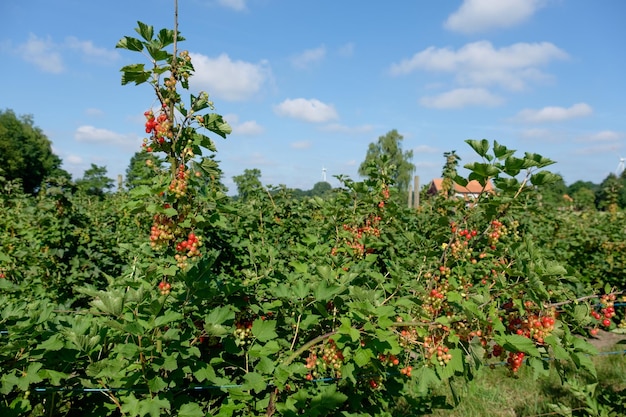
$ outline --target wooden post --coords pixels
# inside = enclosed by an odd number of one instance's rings
[[[419,176],[414,176],[414,183],[413,188],[414,192],[413,201],[413,208],[418,208],[420,204],[420,202],[419,197],[420,199],[419,190]]]

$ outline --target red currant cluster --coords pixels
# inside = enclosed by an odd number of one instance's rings
[[[512,372],[516,373],[519,369],[523,363],[525,355],[523,352],[509,352],[507,363],[512,371]]]
[[[407,349],[410,345],[414,345],[418,343],[419,337],[418,333],[415,327],[409,326],[403,327],[399,334],[399,342],[400,346]],[[396,321],[400,323],[404,320],[400,317],[397,317]]]
[[[162,281],[158,284],[158,288],[161,294],[162,295],[166,296],[169,295],[171,288],[171,284],[166,281]]]
[[[390,196],[390,192],[388,187],[387,185],[383,185],[381,192],[381,196],[382,198],[378,205],[379,208],[383,209],[386,203]]]
[[[517,313],[510,313],[508,321],[508,329],[514,333],[534,340],[539,344],[543,344],[545,337],[551,334],[554,328],[555,322],[555,313],[553,309],[544,315],[530,314],[525,317],[517,316]]]
[[[592,317],[603,326],[607,328],[611,326],[611,319],[615,316],[615,312],[614,303],[616,299],[616,294],[606,294],[601,296],[600,301],[600,311],[595,310],[591,312]],[[593,333],[597,334],[597,330]]]
[[[398,366],[400,361],[399,360],[396,356],[392,354],[390,355],[385,355],[381,353],[378,357],[380,362],[389,366]]]
[[[494,220],[491,222],[490,229],[488,234],[489,244],[491,249],[494,250],[496,249],[496,245],[503,234],[504,230],[503,229],[503,225],[499,220]]]
[[[174,224],[172,220],[166,216],[161,214],[156,214],[154,217],[154,221],[151,227],[150,240],[150,244],[153,249],[159,249],[163,247],[168,245],[170,241],[174,239]]]
[[[184,269],[188,266],[187,262],[190,258],[197,257],[201,255],[199,248],[201,246],[201,242],[199,238],[192,231],[188,235],[187,239],[181,242],[176,245],[176,250],[179,252],[183,252],[183,254],[176,254],[175,257],[177,264],[179,268]]]
[[[173,135],[172,124],[169,118],[165,112],[162,110],[156,118],[152,110],[149,110],[143,113],[146,119],[145,128],[146,133],[151,134],[151,143],[149,144],[147,140],[144,143],[144,148],[149,152],[156,150],[160,150],[160,146],[163,145],[166,139],[172,139]]]
[[[337,347],[335,341],[332,339],[328,339],[328,341],[321,346],[315,346],[310,352],[308,357],[307,357],[305,366],[309,372],[306,377],[307,380],[312,380],[318,377],[321,371],[324,374],[330,371],[332,376],[336,378],[341,378],[341,368],[344,358],[342,351]]]
[[[448,363],[452,358],[452,356],[449,352],[449,348],[442,343],[442,338],[432,335],[424,337],[423,345],[425,350],[425,357],[430,360],[435,357],[437,362],[442,366]]]
[[[189,177],[189,173],[184,164],[180,164],[177,170],[176,176],[171,182],[169,187],[169,191],[173,193],[177,198],[182,198],[186,194],[188,181]]]
[[[380,230],[378,227],[381,217],[377,216],[371,219],[367,219],[364,226],[359,227],[346,224],[343,224],[343,230],[350,233],[352,237],[344,239],[347,246],[352,249],[352,254],[361,257],[366,253],[371,253],[373,249],[366,249],[362,239],[367,236],[380,237]],[[331,253],[333,256],[337,254],[337,248],[332,248]]]

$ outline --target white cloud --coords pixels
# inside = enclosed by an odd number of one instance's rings
[[[312,145],[313,144],[309,141],[299,141],[297,142],[292,142],[290,146],[295,149],[307,149],[311,147]]]
[[[31,33],[28,39],[25,43],[18,45],[15,51],[24,60],[33,64],[43,71],[57,74],[65,71],[62,53],[70,51],[73,53],[77,52],[80,57],[98,61],[102,63],[108,63],[118,59],[119,55],[117,51],[97,47],[90,41],[82,41],[74,37],[67,37],[64,43],[56,43],[50,37],[44,38],[40,38]]]
[[[520,111],[515,118],[516,120],[529,123],[535,123],[556,122],[588,116],[592,114],[593,110],[587,103],[577,103],[568,108],[552,106],[543,108],[538,110],[532,109],[525,109]]]
[[[445,28],[450,30],[467,34],[487,31],[492,29],[505,28],[511,27],[520,24],[529,18],[542,6],[544,2],[540,0],[464,0],[460,8],[448,17],[444,24]]]
[[[479,41],[467,44],[457,50],[446,48],[430,47],[416,54],[412,57],[391,65],[390,70],[391,75],[405,75],[417,70],[423,70],[455,74],[457,82],[466,86],[481,86],[498,85],[509,90],[519,90],[525,87],[526,82],[539,80],[548,77],[536,67],[546,65],[552,61],[567,58],[567,53],[549,42],[535,43],[518,43],[497,49],[488,41]]]
[[[105,129],[98,128],[88,125],[84,125],[77,128],[74,134],[75,141],[102,144],[106,144],[116,146],[135,147],[142,142],[143,139],[134,134],[121,134]]]
[[[214,95],[229,101],[239,101],[248,99],[260,91],[262,87],[269,77],[270,73],[267,63],[263,61],[257,64],[241,61],[234,61],[225,53],[215,58],[211,58],[197,53],[190,53],[195,70],[194,76],[189,79],[195,89],[206,90],[210,95]]]
[[[624,138],[625,136],[623,133],[609,130],[602,131],[586,135],[579,138],[578,140],[582,142],[605,142],[618,141]]]
[[[317,123],[326,122],[338,119],[338,115],[333,106],[324,103],[316,99],[310,99],[299,98],[295,99],[287,99],[278,105],[274,107],[275,112],[279,115],[297,119],[309,122]]]
[[[619,143],[607,143],[599,145],[576,149],[573,153],[580,155],[586,155],[611,152],[612,154],[622,149],[624,147]],[[615,155],[618,156],[620,155]]]
[[[434,96],[421,97],[420,104],[426,107],[440,109],[452,109],[461,108],[469,106],[482,106],[493,107],[503,103],[503,99],[495,95],[484,89],[478,88],[459,88]]]
[[[319,62],[325,58],[326,54],[326,49],[324,45],[322,45],[316,48],[305,50],[305,51],[295,56],[291,59],[292,65],[297,68],[305,69],[311,65]]]
[[[246,10],[246,0],[218,0],[218,4],[224,7],[232,9],[236,11],[242,11]]]
[[[413,148],[414,154],[431,153],[436,153],[441,151],[437,148],[433,147],[429,145],[418,145],[417,147]]]
[[[256,135],[260,134],[264,132],[264,128],[255,121],[253,120],[251,121],[247,121],[233,126],[233,133],[241,135]]]
[[[531,128],[533,129],[527,129],[523,130],[520,134],[522,138],[527,139],[549,139],[553,137],[552,131],[548,129],[538,128]]]
[[[43,71],[51,73],[60,73],[64,71],[64,67],[62,57],[58,50],[58,46],[49,38],[38,38],[35,34],[30,34],[28,39],[25,43],[18,46],[17,50],[19,54],[24,60],[33,64]]]
[[[74,37],[67,37],[65,41],[65,46],[73,50],[77,50],[85,56],[89,58],[94,58],[103,61],[108,62],[112,61],[117,60],[120,56],[118,52],[114,50],[109,50],[105,48],[96,47],[92,41],[82,41]]]
[[[71,165],[79,165],[84,163],[84,159],[80,156],[71,154],[63,158],[63,161],[66,162]]]

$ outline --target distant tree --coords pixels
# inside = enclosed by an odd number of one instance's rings
[[[34,126],[33,117],[29,115],[17,117],[12,110],[0,111],[0,167],[2,167],[2,175],[8,181],[21,180],[23,189],[26,193],[35,193],[46,177],[61,177],[70,178],[69,174],[60,168],[62,162],[60,158],[52,152],[51,142],[38,127]]]
[[[553,205],[562,206],[566,202],[565,197],[567,194],[567,187],[563,179],[563,177],[557,174],[558,178],[553,182],[542,186],[540,190],[540,194],[544,204],[549,204]]]
[[[444,152],[443,156],[446,160],[442,173],[442,191],[448,198],[454,194],[454,180],[458,174],[457,173],[457,167],[459,162],[461,158],[457,155],[455,150],[448,152]]]
[[[614,212],[618,209],[620,196],[623,187],[621,182],[615,174],[611,173],[603,180],[596,195],[596,204],[599,209]]]
[[[250,199],[253,195],[258,193],[263,190],[263,186],[260,180],[261,174],[261,170],[254,168],[256,169],[245,169],[243,174],[238,176],[234,176],[233,179],[237,187],[238,193],[238,198],[244,201]]]
[[[102,197],[108,191],[113,188],[114,184],[113,179],[107,177],[107,170],[105,166],[98,166],[91,163],[91,167],[85,171],[82,178],[76,181],[76,185],[79,191],[81,191],[88,195],[90,195]]]
[[[620,208],[625,209],[626,207],[626,170],[625,170],[623,171],[622,171],[619,177],[619,181],[621,186],[618,199],[618,204]]]
[[[571,196],[572,196],[578,191],[581,189],[588,189],[594,192],[594,193],[599,189],[599,185],[589,181],[586,181],[578,180],[567,187],[567,194]]]
[[[595,195],[594,191],[589,188],[582,187],[570,195],[574,202],[574,206],[576,210],[595,210]]]
[[[315,184],[314,185],[312,189],[310,190],[309,195],[315,197],[315,196],[319,196],[321,197],[329,193],[332,189],[332,187],[328,182],[324,181],[320,181]]]
[[[137,151],[131,158],[129,165],[126,170],[126,174],[125,185],[129,190],[141,185],[151,185],[155,172],[155,168],[162,168],[165,160],[151,153],[144,151]]]
[[[399,190],[404,200],[416,166],[412,163],[413,151],[411,150],[403,152],[402,147],[403,136],[394,129],[383,136],[379,136],[377,143],[370,143],[364,160],[359,167],[359,174],[367,178],[370,174],[370,170],[374,169],[378,172],[385,170],[394,182],[396,186]]]

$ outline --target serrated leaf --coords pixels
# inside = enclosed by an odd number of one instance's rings
[[[164,315],[158,316],[154,321],[154,326],[156,327],[160,327],[173,322],[181,320],[184,316],[180,313],[175,311],[169,310],[167,311],[166,311]]]
[[[479,141],[480,140],[467,139],[465,142],[470,145],[475,152],[482,157],[486,157],[487,153],[489,149],[489,143],[486,138]]]
[[[361,368],[366,366],[366,365],[370,363],[374,356],[372,351],[369,349],[359,348],[354,352],[353,357],[353,359],[357,366],[361,367]]]
[[[259,318],[254,321],[251,329],[253,336],[257,338],[261,342],[266,342],[276,338],[278,336],[275,330],[276,325],[276,321],[272,320],[263,320]]]
[[[178,411],[178,417],[201,417],[205,416],[205,414],[201,407],[196,403],[186,403],[181,406]]]
[[[413,372],[413,377],[417,382],[417,387],[419,395],[426,395],[430,392],[430,388],[435,386],[439,384],[440,380],[435,370],[429,367],[423,366]]]
[[[153,26],[148,25],[140,21],[137,22],[138,26],[135,30],[138,34],[144,38],[148,42],[152,40],[154,31],[153,30]]]
[[[139,412],[142,417],[148,414],[152,417],[159,417],[163,415],[168,414],[162,411],[170,409],[170,404],[168,400],[164,398],[156,397],[139,401]]]
[[[353,342],[359,341],[360,337],[360,332],[356,329],[352,327],[350,319],[343,317],[345,318],[341,318],[341,325],[339,328],[339,333],[344,334],[349,336]]]
[[[167,384],[160,376],[156,376],[148,381],[148,386],[152,392],[159,392],[167,388]]]
[[[143,43],[138,39],[131,37],[126,36],[121,39],[120,39],[116,45],[116,48],[127,49],[127,50],[139,52],[143,50]]]
[[[511,156],[515,153],[515,150],[510,150],[505,146],[500,144],[496,141],[494,141],[493,148],[494,155],[496,158],[500,160],[505,159]]]
[[[496,336],[495,341],[508,351],[513,352],[522,352],[535,357],[539,357],[540,353],[536,346],[534,342],[528,338],[520,335],[515,334],[513,335]]]
[[[264,378],[261,374],[254,372],[250,372],[245,374],[243,378],[245,382],[243,385],[242,389],[247,390],[254,390],[257,394],[261,392],[266,388],[267,384]]]

